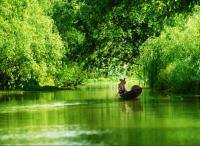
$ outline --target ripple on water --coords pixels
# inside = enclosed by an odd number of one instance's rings
[[[100,137],[104,134],[109,133],[108,129],[103,131],[99,130],[91,130],[67,129],[60,127],[55,127],[53,128],[41,129],[38,131],[33,132],[35,131],[28,132],[28,128],[27,130],[20,131],[17,133],[5,133],[0,136],[0,144],[13,144],[17,142],[17,143],[26,144],[30,143],[33,144],[61,144],[74,145],[91,144],[90,142],[90,138],[88,139],[84,137],[88,137],[95,136]],[[84,139],[84,140],[82,139],[83,137]]]
[[[69,101],[58,102],[43,104],[39,104],[23,105],[16,105],[12,106],[8,105],[1,106],[0,111],[0,113],[8,113],[12,112],[27,111],[31,110],[34,111],[34,110],[36,111],[42,109],[46,109],[59,108],[63,108],[65,106],[75,106],[86,105],[99,104],[111,102],[116,102],[114,101],[106,101],[108,100],[104,101],[100,100],[101,101],[93,100],[90,100],[86,101],[77,101],[79,102]]]

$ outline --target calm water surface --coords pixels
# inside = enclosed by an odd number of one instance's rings
[[[29,144],[84,145],[104,145],[108,144],[117,145],[191,145],[200,144],[200,101],[198,96],[187,96],[157,95],[153,94],[146,88],[138,100],[128,101],[118,101],[116,94],[116,83],[97,83],[84,86],[79,89],[70,91],[37,92],[5,91],[0,91],[0,144]]]

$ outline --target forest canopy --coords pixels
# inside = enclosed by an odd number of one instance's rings
[[[0,88],[3,89],[31,89],[35,87],[48,86],[70,86],[80,84],[85,79],[90,78],[118,76],[126,69],[128,77],[137,75],[141,79],[148,82],[151,87],[159,87],[164,89],[175,88],[176,84],[179,89],[187,86],[192,85],[196,86],[200,78],[198,75],[199,69],[198,56],[198,52],[199,19],[200,15],[198,5],[200,1],[194,0],[189,1],[185,0],[148,0],[150,1],[142,0],[71,0],[0,0]],[[176,76],[176,81],[173,80]]]

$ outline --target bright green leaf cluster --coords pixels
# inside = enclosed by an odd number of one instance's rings
[[[5,76],[0,83],[1,88],[13,88],[22,87],[32,81],[36,82],[40,85],[50,84],[54,85],[54,76],[57,72],[61,64],[61,60],[64,54],[63,45],[61,39],[59,35],[53,32],[53,21],[50,17],[45,15],[44,10],[39,4],[37,0],[2,0],[0,3],[0,61],[0,76]],[[6,83],[4,82],[6,79]]]

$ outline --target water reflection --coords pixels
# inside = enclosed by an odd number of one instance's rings
[[[121,106],[120,104],[122,112],[138,112],[136,111],[141,112],[143,111],[143,107],[141,101],[142,100],[136,99],[132,100],[128,100],[122,101],[120,102]]]
[[[109,83],[106,86],[102,85],[92,85],[77,90],[67,91],[45,92],[12,92],[0,93],[0,144],[51,144],[74,145],[109,144],[107,145],[155,145],[172,144],[176,145],[187,144],[196,144],[200,143],[199,132],[200,134],[200,120],[199,115],[200,113],[199,96],[183,96],[163,95],[149,94],[149,90],[145,90],[138,100],[120,101],[116,97],[114,85]]]

